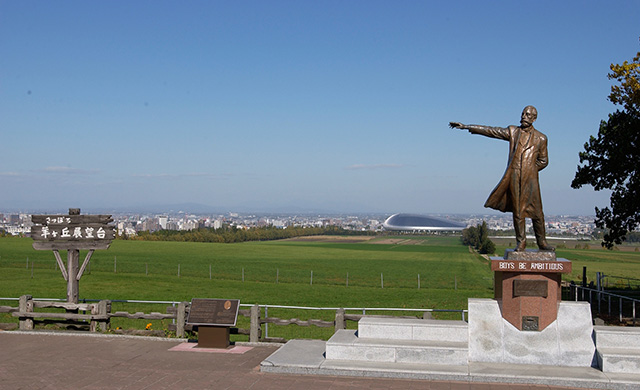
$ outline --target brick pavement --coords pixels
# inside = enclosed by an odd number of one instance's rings
[[[319,390],[366,389],[500,390],[567,389],[560,387],[528,385],[486,384],[440,381],[292,375],[263,373],[259,371],[260,362],[276,350],[277,346],[258,346],[243,354],[203,353],[188,351],[169,351],[181,342],[139,338],[40,333],[25,334],[0,331],[0,389],[122,389],[131,390],[154,389],[230,389],[281,390],[290,389]]]

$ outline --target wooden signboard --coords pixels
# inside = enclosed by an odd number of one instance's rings
[[[195,298],[191,300],[191,305],[187,321],[188,324],[202,326],[215,326],[228,327],[235,326],[236,324],[240,301],[236,299],[226,300],[228,299],[211,299]]]
[[[108,249],[115,236],[115,228],[110,224],[113,220],[110,215],[80,215],[80,209],[69,209],[69,215],[32,215],[32,221],[31,236],[33,240],[33,248],[37,250],[52,250],[62,274],[67,283],[67,302],[78,303],[79,287],[79,281],[89,262],[94,251],[98,249]],[[80,269],[79,266],[79,250],[89,250]],[[66,267],[59,254],[60,250],[67,250],[67,262]]]
[[[33,246],[35,250],[63,250],[72,249],[83,250],[108,249],[111,242],[115,237],[115,230],[113,226],[109,225],[113,220],[110,215],[33,215],[32,218],[34,225],[31,230],[31,235],[34,241]]]

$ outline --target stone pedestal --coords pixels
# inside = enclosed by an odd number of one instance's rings
[[[212,326],[198,326],[198,341],[197,348],[213,348],[224,349],[230,346],[230,327]]]
[[[571,272],[571,262],[565,259],[556,259],[555,252],[536,251],[516,252],[508,249],[503,258],[492,258],[491,270],[495,271],[494,296],[499,305],[502,317],[520,331],[542,331],[557,319],[558,305],[561,300],[561,274]]]
[[[507,363],[512,364],[529,364],[553,366],[588,367],[596,366],[595,345],[592,337],[593,328],[589,302],[559,302],[557,318],[543,330],[538,332],[524,332],[517,329],[510,323],[502,317],[497,301],[490,299],[477,299],[469,298],[469,362]]]

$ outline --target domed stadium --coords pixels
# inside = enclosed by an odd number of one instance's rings
[[[386,219],[383,225],[384,229],[398,231],[461,231],[466,227],[464,224],[448,220],[435,217],[413,214],[400,214],[395,214]]]

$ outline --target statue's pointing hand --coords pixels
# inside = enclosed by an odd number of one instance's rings
[[[449,127],[453,129],[464,129],[465,126],[461,123],[457,122],[449,122]]]

